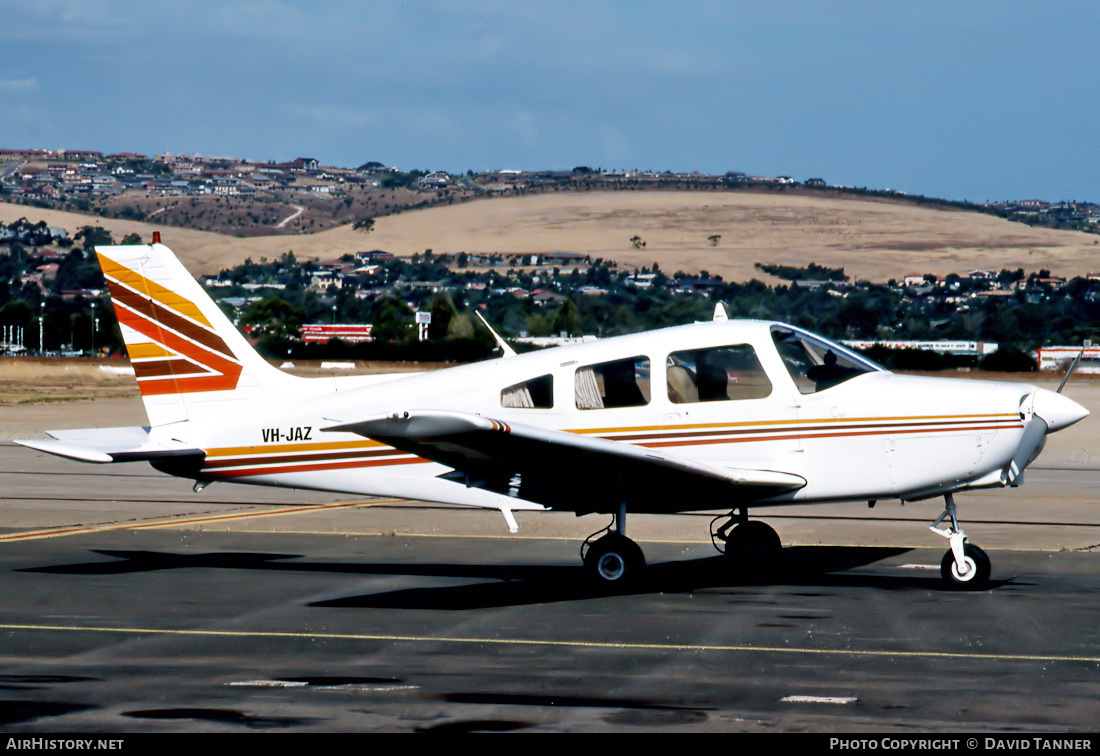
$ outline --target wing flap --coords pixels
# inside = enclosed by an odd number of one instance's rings
[[[728,507],[730,498],[747,501],[771,497],[803,487],[807,481],[800,476],[778,471],[725,468],[698,462],[647,447],[534,426],[504,422],[472,414],[441,411],[414,411],[331,427],[324,430],[355,433],[456,469],[465,482],[560,509],[575,511],[616,511],[621,501],[629,500],[634,511],[685,511]]]

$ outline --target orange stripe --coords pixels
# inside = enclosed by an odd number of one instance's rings
[[[215,457],[255,454],[265,454],[272,452],[316,451],[353,449],[360,448],[377,448],[387,446],[381,442],[366,439],[359,441],[289,444],[237,447],[225,447],[206,449],[208,458]]]
[[[256,460],[261,460],[261,464],[285,463],[285,464],[321,461],[332,461],[350,459],[368,459],[386,456],[408,456],[408,453],[402,452],[395,449],[380,449],[370,451],[355,450],[342,453],[322,453],[312,454],[247,457],[238,459],[228,458],[207,459],[203,469],[207,470],[211,469],[241,467],[257,464]]]
[[[802,439],[820,439],[880,435],[897,435],[935,432],[926,428],[908,429],[887,428],[881,431],[873,430],[828,433],[798,432],[764,437],[756,436],[736,438],[713,438],[678,441],[665,441],[654,443],[641,443],[637,445],[653,448],[731,443],[761,442]],[[942,430],[950,433],[989,430],[1004,428],[1022,428],[1022,425],[986,425],[982,426],[955,427]]]
[[[367,461],[363,460],[339,463],[298,466],[288,466],[256,467],[245,470],[215,471],[210,471],[210,478],[232,478],[300,472],[310,472],[368,467],[412,464],[429,463],[431,461],[416,457],[386,460]]]
[[[874,432],[918,432],[923,431],[934,432],[966,430],[982,427],[993,429],[1007,427],[1022,427],[1014,416],[1011,420],[1005,419],[983,421],[981,426],[970,425],[966,426],[959,425],[965,421],[919,422],[887,425],[878,423],[858,424],[853,423],[845,427],[844,430],[868,429]],[[684,433],[644,434],[605,436],[608,440],[625,441],[636,441],[657,440],[665,438],[724,436],[739,434],[750,435],[758,435],[775,432],[774,428],[744,427],[740,424],[736,426],[726,426],[720,430],[710,430],[693,433]],[[822,433],[831,429],[811,425],[800,429],[807,433]],[[792,432],[801,428],[799,422],[789,421],[780,424],[790,427]]]
[[[191,358],[210,369],[215,375],[204,377],[194,377],[173,374],[171,378],[163,380],[138,380],[139,388],[143,396],[149,396],[206,391],[233,390],[243,369],[240,365],[214,352],[209,352],[161,327],[159,323],[133,313],[116,303],[116,314],[120,323],[128,326],[177,353]]]
[[[101,269],[105,277],[112,277],[122,284],[145,293],[151,298],[183,315],[212,328],[209,322],[194,303],[183,298],[177,293],[104,256],[97,253]]]
[[[567,432],[582,434],[598,434],[632,432],[684,430],[712,428],[725,428],[788,425],[793,423],[804,424],[873,423],[891,423],[915,421],[979,420],[1000,421],[1019,418],[1015,413],[993,414],[912,416],[802,419],[796,420],[768,420],[731,423],[727,422],[694,424],[648,426],[639,426],[581,429],[574,429]]]

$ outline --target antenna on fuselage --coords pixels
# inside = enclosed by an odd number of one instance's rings
[[[509,345],[503,339],[491,326],[478,310],[474,310],[475,314],[482,323],[490,332],[496,341],[497,345],[501,348],[504,357],[514,356],[518,353]]]
[[[724,306],[721,302],[716,303],[712,320],[715,321],[723,321],[728,320],[728,315]]]
[[[1087,348],[1091,347],[1091,340],[1085,340],[1083,343],[1083,347],[1071,364],[1064,377],[1057,391],[1060,394],[1067,383],[1074,369],[1076,368],[1083,357]]]

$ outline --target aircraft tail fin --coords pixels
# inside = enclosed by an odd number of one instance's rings
[[[218,416],[229,402],[263,400],[298,381],[267,363],[246,340],[169,248],[157,242],[151,245],[99,246],[96,250],[151,426]]]

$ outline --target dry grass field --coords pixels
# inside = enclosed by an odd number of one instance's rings
[[[707,271],[732,281],[769,278],[754,268],[755,262],[843,267],[851,277],[881,282],[913,273],[964,274],[976,268],[1042,270],[1070,277],[1100,270],[1100,235],[1032,227],[973,212],[924,208],[903,201],[771,192],[659,191],[558,192],[517,197],[499,197],[378,217],[374,231],[367,235],[347,225],[314,234],[237,237],[186,229],[0,204],[0,221],[8,223],[22,216],[75,230],[92,222],[109,229],[117,239],[134,231],[147,241],[156,229],[195,275],[214,273],[248,259],[276,258],[291,250],[298,256],[331,259],[360,250],[381,249],[403,256],[430,249],[437,253],[493,253],[576,252],[641,267],[658,263],[666,273]],[[640,236],[646,246],[637,249],[629,241]]]
[[[130,366],[127,361],[98,361],[87,359],[48,358],[0,358],[0,408],[21,404],[62,403],[91,399],[138,396],[135,378],[122,372]]]

